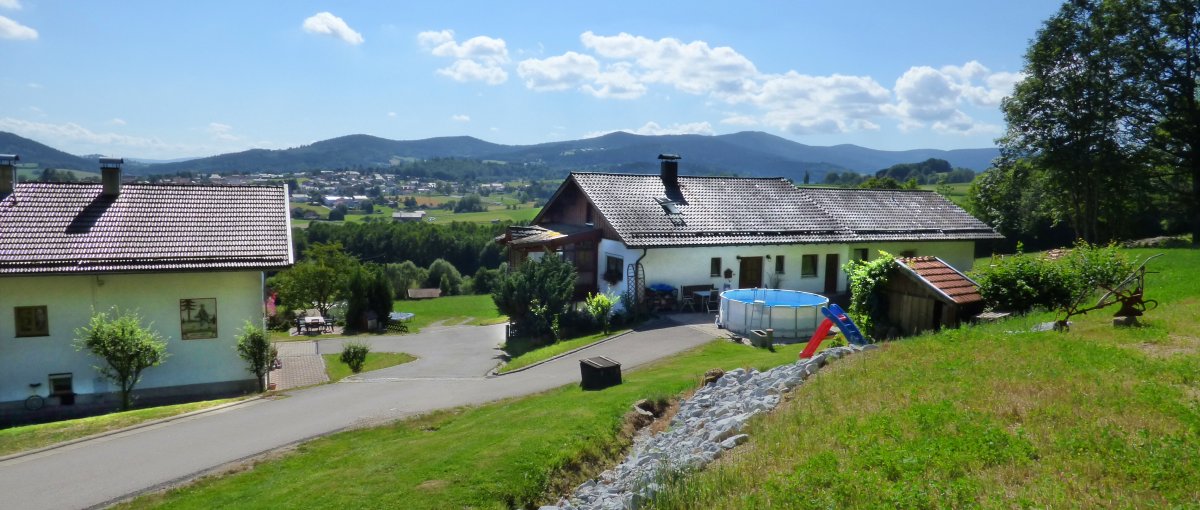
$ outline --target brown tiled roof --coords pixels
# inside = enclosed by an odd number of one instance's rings
[[[847,228],[854,231],[858,238],[865,241],[991,239],[1002,238],[993,229],[941,195],[932,191],[920,190],[886,190],[831,188],[800,188],[801,192],[814,201],[820,208],[836,218]]]
[[[287,198],[284,187],[266,186],[198,186],[155,184],[125,184],[117,197],[102,196],[100,184],[48,183],[22,183],[9,195],[0,199],[0,274],[20,274],[265,269],[288,267],[292,263]]]
[[[995,231],[936,193],[927,191],[798,188],[783,178],[751,178],[678,176],[678,189],[668,190],[659,175],[591,173],[572,173],[570,177],[590,199],[621,239],[630,247],[818,243],[896,240],[964,240],[1000,238]],[[679,213],[673,214],[655,199],[670,199]]]
[[[957,270],[947,264],[938,257],[922,257],[900,258],[896,260],[909,269],[919,279],[955,303],[964,304],[980,302],[982,298],[975,283]]]

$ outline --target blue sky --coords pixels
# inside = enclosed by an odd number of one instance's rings
[[[998,102],[1019,78],[1027,42],[1058,5],[1047,0],[881,2],[854,1],[728,2],[418,2],[201,2],[0,0],[0,128],[73,153],[167,159],[260,148],[286,148],[356,132],[400,140],[464,134],[504,144],[527,144],[586,137],[613,131],[718,134],[757,129],[810,145],[854,144],[882,149],[987,147],[1004,128]]]

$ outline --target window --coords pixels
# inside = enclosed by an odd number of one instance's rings
[[[23,306],[14,308],[15,314],[15,337],[28,337],[49,336],[47,306]]]
[[[853,259],[859,261],[868,261],[869,257],[868,249],[865,248],[853,249]]]
[[[775,273],[780,274],[784,274],[785,262],[785,255],[777,255],[775,259]]]
[[[623,279],[623,271],[624,265],[623,258],[609,255],[606,258],[606,262],[605,271],[602,278],[611,285],[615,285]]]
[[[903,250],[905,251],[901,251],[900,256],[903,257],[908,258],[915,257],[917,253],[916,250]]]
[[[710,261],[710,277],[720,277],[721,273],[721,267],[722,265],[720,257],[713,257]]]
[[[592,206],[588,205],[585,205],[586,212],[585,219],[585,224],[592,224],[594,223]]]
[[[802,255],[802,260],[801,277],[816,277],[818,273],[817,271],[818,263],[818,255],[814,254],[810,254],[806,255]]]

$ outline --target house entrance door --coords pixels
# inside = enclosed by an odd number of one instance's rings
[[[825,295],[834,294],[837,292],[839,265],[839,258],[838,254],[827,254],[826,258],[825,273],[825,284],[824,291]]]
[[[741,257],[739,267],[739,288],[756,288],[762,286],[763,272],[763,257]]]

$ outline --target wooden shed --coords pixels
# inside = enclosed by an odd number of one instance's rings
[[[976,283],[959,271],[937,257],[896,258],[896,264],[883,290],[886,304],[888,322],[902,335],[912,335],[928,330],[935,330],[944,327],[956,327],[963,321],[981,312],[983,308],[983,302]]]

